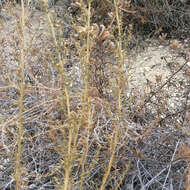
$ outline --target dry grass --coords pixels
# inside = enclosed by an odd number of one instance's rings
[[[189,104],[189,84],[186,85],[186,102],[182,102],[182,106],[173,110],[168,110],[168,102],[170,98],[167,90],[178,73],[184,71],[189,60],[177,69],[164,84],[159,77],[156,84],[148,84],[151,89],[151,93],[137,94],[135,89],[128,97],[128,73],[123,71],[126,54],[125,49],[132,40],[133,25],[129,23],[127,33],[123,29],[125,18],[124,11],[135,11],[123,1],[107,1],[108,5],[104,4],[98,8],[105,13],[108,7],[110,20],[106,18],[106,23],[101,23],[94,8],[98,5],[93,1],[82,1],[74,2],[73,7],[77,8],[78,14],[70,18],[72,23],[70,37],[63,40],[62,23],[55,19],[52,12],[44,6],[45,18],[40,16],[38,32],[34,33],[22,0],[20,15],[12,10],[16,21],[12,25],[13,29],[7,35],[0,38],[1,49],[0,56],[0,111],[0,124],[1,128],[0,147],[0,189],[26,189],[33,190],[37,189],[90,190],[118,189],[125,190],[189,189],[189,146],[182,143],[188,141],[190,121]],[[40,31],[40,26],[48,22],[48,28],[45,33]]]

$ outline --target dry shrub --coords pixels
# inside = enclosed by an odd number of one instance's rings
[[[140,33],[144,33],[152,35],[154,31],[160,29],[158,28],[162,28],[163,32],[168,34],[168,37],[184,38],[188,36],[190,34],[188,29],[190,26],[189,21],[190,17],[188,5],[181,3],[181,1],[175,0],[177,1],[168,0],[164,0],[164,1],[160,0],[156,1],[153,0],[143,1],[138,0],[133,3],[133,7],[137,7],[144,10],[146,13],[148,19],[146,25],[143,26],[139,32]]]
[[[190,33],[188,29],[190,26],[189,19],[190,21],[189,5],[183,3],[179,0],[174,1],[172,0],[160,0],[156,1],[152,0],[144,1],[138,0],[134,1],[130,0],[122,1],[119,5],[119,9],[122,10],[123,16],[123,20],[122,20],[124,28],[130,24],[133,24],[137,34],[144,35],[153,36],[155,31],[161,29],[163,33],[167,33],[169,38],[170,37],[183,38],[187,37]],[[109,1],[110,0],[100,0],[96,1],[93,1],[92,4],[93,9],[92,14],[92,22],[97,23],[103,24],[107,27],[110,23],[110,19],[107,13],[113,12],[113,0]]]
[[[95,87],[98,91],[99,92],[99,96],[102,97],[106,94],[106,88],[108,88],[109,82],[109,77],[106,71],[106,69],[111,61],[110,60],[110,55],[114,55],[114,51],[115,45],[113,39],[114,41],[114,37],[112,34],[112,30],[104,25],[102,24],[93,23],[90,27],[89,33],[90,43],[90,55],[88,71],[86,71],[83,73],[89,72],[89,83],[91,87]],[[87,43],[86,45],[85,40],[87,37],[88,33],[88,29],[86,25],[84,24],[86,23],[85,16],[87,10],[84,4],[81,5],[80,3],[75,3],[75,6],[80,6],[81,10],[81,14],[84,16],[79,16],[78,19],[83,24],[77,25],[79,24],[75,25],[75,30],[78,34],[76,39],[74,43],[78,50],[80,57],[80,58],[85,58],[87,49]],[[80,61],[85,63],[84,59]],[[83,18],[82,20],[80,19]]]

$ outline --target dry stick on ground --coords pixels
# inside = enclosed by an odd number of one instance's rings
[[[176,147],[172,156],[171,161],[169,165],[168,172],[165,179],[162,189],[163,190],[164,190],[167,180],[171,170],[172,163],[176,154],[177,150],[180,140],[179,139],[176,145]]]
[[[154,176],[153,176],[144,168],[148,175],[149,176],[153,178],[144,185],[141,179],[141,173],[139,168],[139,164],[141,164],[142,166],[142,164],[138,158],[137,165],[137,166],[139,173],[138,171],[139,175],[138,176],[141,181],[141,186],[143,186],[142,190],[143,188],[144,190],[149,188],[151,184],[154,184],[152,183],[156,182],[162,186],[162,190],[167,189],[165,186],[169,175],[171,171],[172,164],[175,164],[176,160],[175,159],[176,152],[177,152],[180,141],[179,139],[176,144],[175,149],[172,156],[171,160],[168,165],[157,174]],[[164,183],[165,184],[160,184],[162,183],[158,181],[160,180],[157,180],[158,177],[166,171],[167,170],[168,170]]]
[[[190,59],[188,59],[177,71],[173,73],[165,83],[154,92],[151,94],[153,95],[151,95],[145,100],[144,104],[141,105],[134,114],[132,118],[133,121],[133,119],[137,113],[141,110],[142,110],[143,107],[149,102],[150,102],[150,101],[152,98],[153,97],[158,93],[159,93],[162,88],[168,84],[168,82],[170,82],[173,77],[180,71],[181,71],[188,62],[190,62]],[[186,108],[187,111],[189,108]],[[165,116],[168,117],[170,116]]]
[[[184,112],[188,110],[190,110],[190,105],[188,106],[184,109],[180,110],[177,112],[169,114],[165,117],[160,120],[159,123],[161,123],[166,119],[169,117],[177,115]]]

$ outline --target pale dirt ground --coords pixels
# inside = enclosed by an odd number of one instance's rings
[[[165,82],[169,77],[172,73],[172,67],[176,68],[181,65],[186,61],[184,57],[185,56],[183,56],[179,54],[177,49],[176,51],[171,48],[171,45],[174,40],[165,40],[165,42],[161,42],[163,41],[159,40],[151,39],[153,40],[149,40],[145,41],[147,47],[134,58],[133,59],[132,68],[130,72],[130,80],[132,84],[130,85],[134,85],[143,88],[147,82],[147,80],[152,81],[150,82],[156,83],[156,76],[162,75],[163,82]],[[185,75],[184,77],[183,72],[179,72],[177,76],[178,80],[185,80]],[[190,57],[190,52],[186,52],[190,49],[185,48],[187,49],[183,51],[188,53]]]
[[[183,96],[188,87],[189,86],[185,87],[184,84],[189,84],[189,78],[190,60],[188,60],[190,57],[190,49],[189,38],[182,42],[175,40],[167,40],[163,41],[159,39],[145,40],[145,49],[141,51],[135,55],[130,56],[126,61],[127,65],[129,63],[130,67],[129,72],[126,73],[129,75],[129,91],[134,88],[137,88],[140,93],[144,91],[149,92],[151,91],[149,84],[153,85],[158,83],[157,88],[166,82],[172,75],[176,71],[186,62],[188,62],[185,67],[174,76],[171,81],[174,85],[170,85],[170,89],[166,89],[170,95],[168,106],[176,107],[180,106],[180,102],[182,102]],[[172,44],[177,44],[175,43],[179,44],[177,48],[173,48]],[[175,88],[179,86],[179,89]],[[181,97],[182,99],[178,99]]]

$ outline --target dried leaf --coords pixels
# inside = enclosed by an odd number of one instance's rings
[[[163,30],[161,27],[157,30],[155,30],[154,34],[156,35],[160,34]]]
[[[158,83],[162,81],[162,75],[155,75],[156,81]]]
[[[190,165],[187,170],[187,173],[185,179],[185,190],[190,190]]]
[[[185,158],[189,163],[190,159],[190,146],[188,145],[183,144],[185,143],[181,143],[181,145],[179,147],[179,151],[177,155],[175,156],[178,158]]]
[[[135,152],[136,156],[140,159],[142,159],[146,157],[145,155],[141,153],[141,151],[135,148]]]
[[[171,44],[170,43],[170,48],[175,50],[176,49],[181,49],[182,46],[181,45],[178,40],[173,40]]]
[[[162,40],[165,40],[167,36],[167,33],[160,33],[162,34],[158,37]]]

